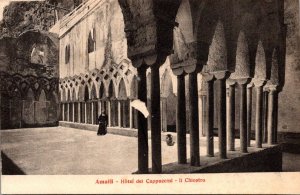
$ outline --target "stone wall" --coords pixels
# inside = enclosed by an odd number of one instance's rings
[[[299,0],[285,0],[285,11],[284,16],[285,22],[287,29],[286,44],[285,69],[285,83],[282,91],[279,95],[279,101],[278,130],[284,132],[296,132],[300,133],[300,123],[298,119],[300,118],[300,90],[299,86],[300,80],[300,20],[299,12],[300,14],[299,4]]]

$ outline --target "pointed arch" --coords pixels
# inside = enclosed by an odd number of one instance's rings
[[[134,76],[131,83],[130,94],[130,98],[135,99],[136,99],[138,95],[138,90],[137,92],[138,86],[138,81],[136,76],[134,74]]]
[[[89,99],[97,99],[96,88],[94,83],[92,84],[91,93],[91,98]]]
[[[102,99],[106,98],[106,94],[105,87],[103,82],[101,82],[100,85],[99,94],[99,98]]]
[[[209,72],[219,71],[226,70],[227,68],[227,48],[224,29],[223,23],[219,20],[216,26],[216,28],[213,37],[212,42],[209,48],[209,52],[208,56],[207,67],[206,71]]]
[[[41,90],[39,97],[39,101],[46,101],[47,100],[45,91],[43,90]]]
[[[68,102],[71,101],[71,96],[70,92],[71,94],[70,89],[66,89],[67,91],[67,99],[66,99]]]
[[[234,79],[241,78],[248,78],[250,75],[250,64],[249,49],[245,34],[244,33],[243,31],[240,31],[238,38],[237,45],[235,61],[236,63],[235,68],[235,72],[233,73],[231,78],[236,78]]]
[[[72,101],[76,101],[76,92],[74,87],[72,90]]]
[[[279,74],[278,67],[279,69],[278,65],[279,67],[278,58],[278,48],[274,48],[272,55],[272,60],[271,71],[270,84],[275,85],[279,85]]]
[[[108,97],[114,99],[112,98],[116,98],[115,89],[112,79],[109,84],[108,91]]]
[[[258,43],[255,59],[255,67],[254,78],[262,80],[265,80],[266,78],[266,57],[262,42],[260,40]]]
[[[27,92],[27,95],[26,100],[33,101],[35,100],[34,92],[33,92],[32,88],[29,88]]]
[[[79,86],[78,95],[78,100],[80,101],[84,101],[84,86]]]
[[[89,90],[87,85],[85,85],[84,90],[84,101],[86,101],[90,99],[89,96]]]
[[[119,88],[118,93],[118,99],[127,99],[127,96],[125,83],[123,78],[122,78],[119,83],[119,87],[118,90]]]

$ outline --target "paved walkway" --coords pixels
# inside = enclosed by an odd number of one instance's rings
[[[96,132],[62,127],[54,127],[52,128],[38,128],[10,130],[0,131],[1,139],[1,149],[9,159],[11,159],[20,170],[26,174],[37,175],[50,175],[54,174],[63,175],[73,174],[84,175],[113,174],[131,174],[137,170],[137,138],[110,134],[103,136],[96,136]],[[162,143],[162,163],[165,164],[177,161],[177,144],[168,147],[164,141]],[[203,155],[206,153],[205,142],[205,138],[200,138],[200,154]],[[151,154],[151,140],[149,140],[149,154]],[[218,152],[218,144],[215,142],[215,152]],[[151,155],[149,155],[149,166],[151,166]],[[239,140],[236,140],[236,146],[239,146]],[[187,147],[187,153],[189,159],[189,147]],[[187,138],[187,144],[189,144],[189,138]]]

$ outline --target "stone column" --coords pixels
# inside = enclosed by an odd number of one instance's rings
[[[246,93],[247,79],[239,79],[238,81],[240,93],[240,122],[239,120],[240,126],[240,142],[241,152],[243,153],[247,153],[247,109],[246,98],[247,100]]]
[[[147,120],[141,112],[137,112],[138,124],[138,173],[148,173],[148,155],[149,157],[148,148],[148,135],[147,124]],[[141,66],[137,68],[138,76],[138,99],[143,102],[147,102],[147,94],[146,73],[146,69],[147,69],[146,65],[141,65]]]
[[[256,108],[255,125],[255,133],[256,147],[258,148],[262,148],[262,134],[263,122],[262,124],[263,118],[263,85],[261,84],[255,84],[256,94]]]
[[[81,102],[78,102],[78,123],[81,123]]]
[[[276,91],[276,86],[271,86],[267,89],[269,90],[268,101],[268,117],[267,124],[268,140],[268,144],[271,145],[275,144],[275,140],[274,123],[275,113],[274,102],[274,98]]]
[[[206,120],[204,121],[206,128],[206,138],[207,152],[207,156],[212,157],[214,156],[214,140],[213,131],[214,113],[214,76],[212,75],[207,75],[203,77],[205,82],[207,83],[207,89],[206,106]]]
[[[131,112],[133,112],[132,108],[130,104],[131,100],[129,100],[129,128],[132,129],[133,127],[133,113]]]
[[[227,147],[226,124],[226,78],[226,72],[225,72],[221,74],[215,74],[218,84],[218,89],[217,87],[218,94],[217,101],[219,102],[218,111],[217,109],[218,119],[218,127],[219,147],[219,157],[222,159],[226,159],[227,157]]]
[[[70,111],[70,103],[65,104],[67,105],[67,121],[70,122],[70,113],[69,115]]]
[[[66,120],[65,119],[65,104],[64,103],[60,104],[62,105],[62,121]]]
[[[75,122],[75,104],[76,103],[72,102],[72,122]]]
[[[195,72],[189,74],[189,111],[190,109],[189,116],[190,119],[188,123],[188,128],[190,131],[190,148],[191,166],[200,166],[200,158],[199,137],[199,124],[198,119],[199,121],[198,114],[198,92],[197,73]]]
[[[118,110],[118,127],[122,127],[121,120],[121,101],[119,100],[117,100]]]
[[[177,122],[176,127],[177,134],[178,152],[178,162],[179,164],[183,164],[187,163],[186,141],[186,114],[185,95],[185,79],[183,74],[178,76],[177,77],[177,103],[176,122]]]
[[[127,121],[126,110],[126,105],[127,101],[126,103],[127,100],[124,100],[122,103],[122,126],[125,128],[127,128],[127,122],[126,119]]]
[[[84,121],[87,125],[88,120],[87,122],[87,102],[84,102],[84,110],[85,112]]]
[[[95,116],[94,111],[94,102],[91,102],[91,124],[94,124],[94,114]]]
[[[108,113],[108,126],[111,127],[111,104],[110,100],[107,101]]]
[[[267,143],[267,139],[268,135],[267,128],[268,112],[268,91],[265,91],[265,89],[263,89],[263,143]]]
[[[251,86],[247,86],[247,146],[250,147],[251,139],[251,130],[252,114],[252,90],[253,84],[249,85]]]
[[[230,151],[234,151],[235,149],[235,83],[231,83],[229,86],[228,91],[228,108],[227,123],[228,141],[228,146]]]
[[[162,171],[162,163],[161,142],[161,127],[160,100],[160,84],[159,69],[159,65],[155,64],[151,66],[151,137],[152,145],[151,143],[152,149],[152,169],[153,173],[161,173]]]

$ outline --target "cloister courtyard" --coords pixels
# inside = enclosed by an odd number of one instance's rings
[[[96,136],[96,132],[92,131],[62,127],[48,127],[46,128],[33,128],[9,130],[1,131],[1,142],[2,174],[51,175],[88,175],[111,174],[131,174],[137,171],[137,137],[124,136],[109,133],[104,136]],[[165,132],[162,135],[162,163],[163,165],[177,161],[177,151],[176,138],[174,146],[168,146],[165,141]],[[283,152],[283,171],[300,171],[300,156],[291,153]],[[205,145],[205,137],[200,137],[200,155],[203,156],[206,150]],[[149,142],[149,154],[151,154],[151,142]],[[239,147],[239,140],[236,138],[236,146]],[[218,152],[218,145],[215,143],[215,151]],[[189,136],[187,136],[187,143],[189,143]],[[189,146],[187,153],[189,159]],[[215,142],[218,140],[215,137]]]

